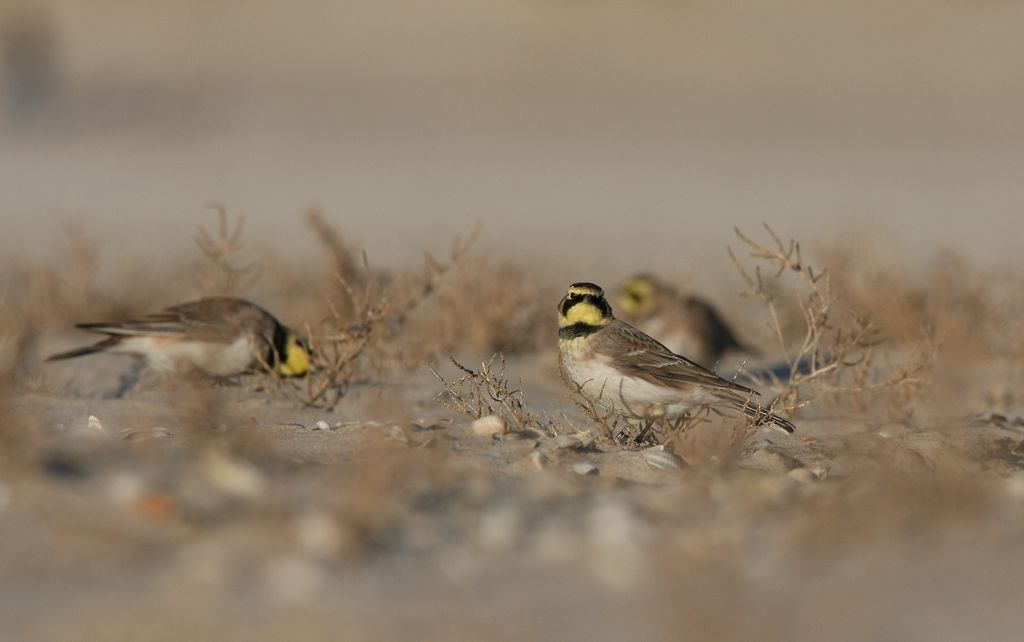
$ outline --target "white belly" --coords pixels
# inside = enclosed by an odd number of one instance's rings
[[[143,357],[149,366],[156,370],[177,372],[198,369],[214,376],[231,376],[243,373],[253,366],[253,350],[249,340],[243,336],[228,344],[211,342],[191,341],[165,337],[132,337],[126,339],[110,350],[114,352],[131,354]]]
[[[690,413],[699,406],[712,404],[717,400],[713,393],[697,386],[687,386],[677,389],[655,384],[639,379],[625,376],[606,362],[599,359],[563,359],[563,366],[568,376],[580,389],[581,394],[586,398],[603,407],[621,414],[640,418],[659,416],[677,418]]]

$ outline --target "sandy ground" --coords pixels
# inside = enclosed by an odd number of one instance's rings
[[[310,639],[623,639],[735,638],[786,639],[1015,639],[1019,623],[1012,605],[1022,585],[1017,568],[1024,525],[1021,427],[950,419],[923,430],[894,424],[807,418],[795,437],[762,430],[732,466],[720,470],[667,460],[663,452],[627,450],[521,431],[497,438],[476,436],[464,417],[452,416],[434,400],[438,388],[429,375],[355,389],[338,412],[305,411],[246,388],[219,388],[197,400],[193,388],[146,378],[126,399],[103,399],[124,360],[102,357],[65,366],[50,381],[62,394],[21,394],[11,412],[44,432],[27,469],[7,470],[2,481],[2,625],[10,639],[274,639],[298,635]],[[562,391],[547,356],[513,361],[509,370],[524,375],[533,408],[587,426]],[[390,389],[390,411],[381,407],[382,389]],[[91,414],[103,427],[87,425]]]

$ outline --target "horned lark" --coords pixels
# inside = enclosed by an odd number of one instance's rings
[[[753,354],[753,350],[741,343],[726,322],[712,305],[702,298],[684,295],[668,284],[649,274],[639,274],[629,279],[618,293],[617,302],[623,318],[645,333],[657,339],[675,353],[686,354],[694,361],[706,367],[714,367],[727,352],[742,352]]]
[[[143,358],[150,367],[163,371],[198,370],[217,377],[229,377],[270,366],[280,376],[303,376],[310,370],[310,355],[304,340],[261,307],[242,299],[229,297],[210,297],[168,308],[164,311],[132,320],[110,323],[82,323],[75,327],[109,336],[96,344],[50,356],[47,361],[67,359],[100,352],[136,355]]]
[[[655,418],[680,419],[704,407],[734,409],[762,423],[771,423],[788,434],[796,430],[792,423],[761,408],[753,390],[722,378],[687,358],[674,353],[663,345],[637,329],[615,318],[600,286],[584,282],[571,285],[559,305],[559,336],[560,366],[564,375],[586,399],[627,418],[646,420]]]

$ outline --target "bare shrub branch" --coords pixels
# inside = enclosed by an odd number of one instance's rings
[[[331,263],[331,275],[335,278],[340,279],[345,283],[351,284],[355,282],[361,265],[365,265],[365,256],[361,256],[361,252],[345,242],[339,232],[327,222],[322,211],[318,208],[311,208],[307,214],[306,221],[328,253]]]
[[[728,252],[747,289],[742,295],[760,300],[767,310],[776,340],[785,357],[788,368],[787,380],[770,382],[783,389],[777,404],[788,414],[810,403],[801,397],[814,391],[819,395],[863,396],[870,391],[891,390],[898,396],[923,384],[923,374],[930,366],[929,351],[915,353],[898,366],[881,375],[876,362],[875,349],[883,340],[870,314],[847,309],[841,311],[838,305],[839,299],[828,270],[816,270],[805,262],[798,242],[794,240],[785,243],[771,227],[763,224],[771,242],[759,243],[736,228],[736,234],[756,263],[752,268],[745,264],[730,247]],[[795,337],[784,329],[779,296],[781,281],[787,273],[797,277],[799,292],[792,295],[790,306],[796,306],[803,336]],[[762,266],[771,269],[773,274],[767,278],[762,275]]]
[[[362,270],[353,275],[354,283],[336,274],[337,288],[345,294],[343,300],[327,299],[329,313],[318,329],[305,328],[306,340],[312,354],[313,368],[302,381],[281,378],[265,363],[266,370],[275,374],[275,390],[284,396],[303,405],[329,410],[333,410],[344,397],[352,384],[361,374],[360,369],[367,352],[380,341],[379,326],[389,314],[389,303],[386,296],[375,288],[370,279],[362,277],[370,271],[365,259]]]
[[[449,409],[474,419],[490,415],[499,416],[520,430],[533,430],[549,432],[539,418],[527,407],[522,387],[512,387],[507,372],[506,361],[503,355],[495,354],[489,361],[482,363],[479,371],[472,370],[459,362],[449,353],[449,360],[463,375],[450,381],[440,374],[432,364],[428,366],[443,388],[443,392],[438,395],[438,400]]]
[[[261,276],[262,266],[256,261],[236,265],[235,258],[245,249],[242,240],[245,224],[245,215],[239,215],[232,224],[225,205],[221,203],[212,203],[209,207],[217,213],[218,223],[216,234],[211,234],[205,227],[201,226],[194,237],[195,242],[205,258],[194,265],[195,274],[200,290],[207,295],[230,295],[239,293],[251,287]]]

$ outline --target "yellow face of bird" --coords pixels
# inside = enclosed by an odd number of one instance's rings
[[[600,287],[591,283],[580,282],[570,286],[567,293],[562,299],[558,307],[559,313],[559,328],[589,328],[598,329],[607,325],[612,321],[613,317],[611,308],[605,299],[603,291]]]
[[[310,351],[303,340],[293,332],[289,332],[287,336],[285,346],[283,358],[278,365],[278,371],[282,376],[289,377],[297,377],[306,375],[311,369]]]
[[[625,283],[617,299],[617,304],[629,317],[642,317],[650,313],[654,307],[657,287],[653,280],[644,274],[632,278]]]

